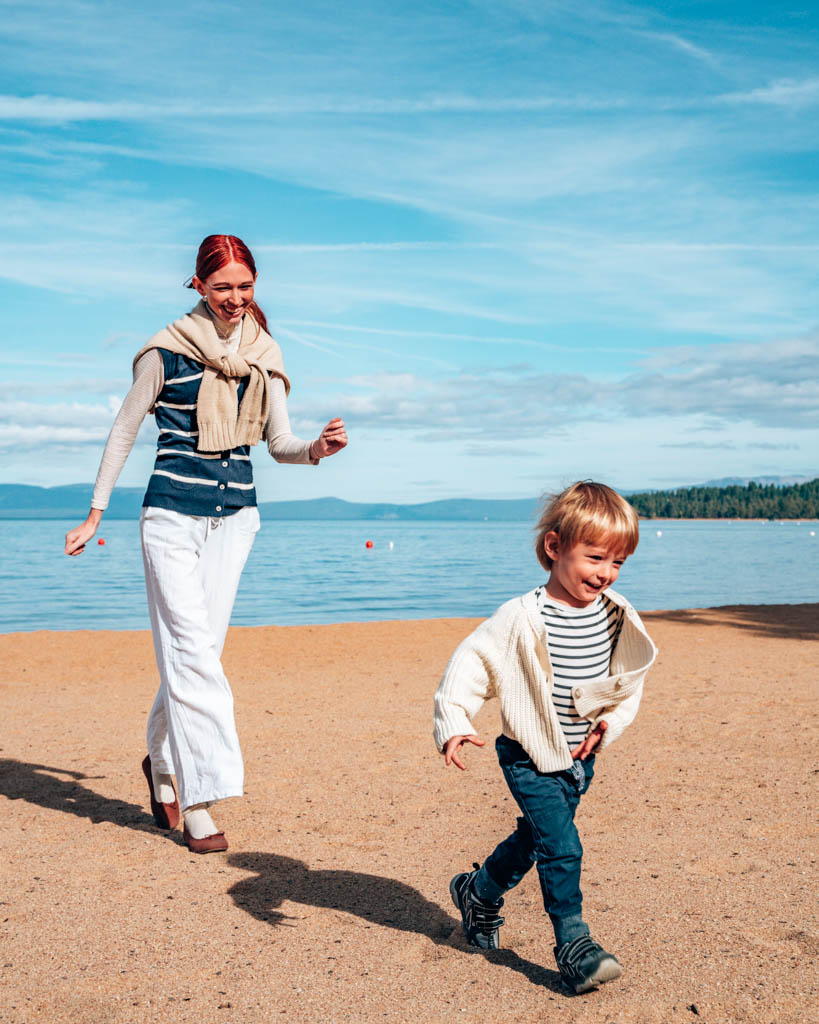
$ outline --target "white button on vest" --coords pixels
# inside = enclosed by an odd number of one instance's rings
[[[225,489],[225,485],[224,484],[220,484],[219,487],[219,489],[223,490]]]
[[[217,512],[221,512],[222,510],[222,506],[216,506],[216,510]]]
[[[228,462],[227,461],[223,461],[222,463],[222,467],[226,467],[228,466]]]

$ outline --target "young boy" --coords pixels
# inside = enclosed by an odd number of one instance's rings
[[[578,994],[622,974],[620,963],[593,940],[583,919],[580,881],[582,849],[574,818],[579,799],[592,782],[594,758],[617,738],[636,716],[646,674],[657,652],[632,606],[611,589],[627,556],[636,549],[639,535],[636,512],[614,490],[600,483],[578,482],[547,502],[537,527],[536,554],[550,575],[546,584],[503,605],[459,645],[450,661],[435,696],[435,743],[447,762],[465,770],[459,751],[465,743],[484,746],[469,722],[489,697],[499,697],[503,731],[495,745],[505,780],[521,811],[516,830],[476,870],[455,875],[449,887],[469,944],[485,950],[497,949],[503,897],[536,862],[545,906],[555,931],[554,953],[563,982]]]

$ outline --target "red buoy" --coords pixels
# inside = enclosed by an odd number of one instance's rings
[[[367,540],[365,546],[367,549],[371,549],[375,546],[374,545],[372,540]]]
[[[105,539],[103,538],[99,538],[97,543],[101,546],[105,544]]]

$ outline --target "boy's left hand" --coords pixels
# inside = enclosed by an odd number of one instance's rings
[[[607,721],[601,721],[595,727],[586,737],[581,744],[571,751],[571,756],[575,759],[585,760],[589,755],[593,753],[601,741],[604,733],[608,727]]]

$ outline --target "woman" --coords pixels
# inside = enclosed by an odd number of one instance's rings
[[[111,430],[101,463],[87,520],[66,534],[65,554],[78,555],[96,533],[111,492],[147,412],[154,412],[159,432],[155,466],[147,488],[140,521],[147,593],[160,685],[147,725],[148,755],[142,765],[148,783],[152,810],[158,827],[170,829],[177,825],[181,803],[186,845],[195,853],[227,850],[225,834],[217,830],[208,809],[214,802],[243,793],[243,761],[234,722],[233,699],[220,659],[239,579],[259,525],[249,448],[263,438],[277,462],[314,464],[347,446],[343,420],[333,418],[315,441],[304,441],[291,434],[286,404],[289,385],[278,346],[267,332],[266,318],[253,298],[257,271],[250,250],[234,235],[210,235],[200,245],[195,274],[188,283],[202,298],[192,312],[159,332],[138,352],[133,364],[134,381]]]

